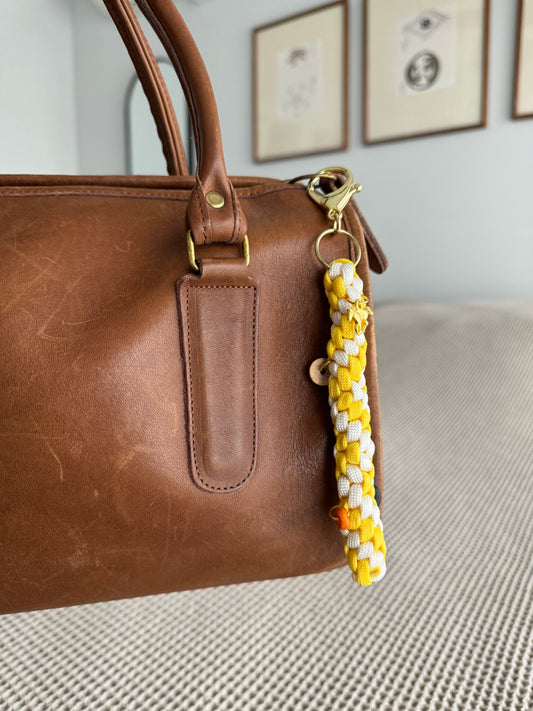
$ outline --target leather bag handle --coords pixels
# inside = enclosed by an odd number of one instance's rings
[[[169,174],[189,175],[180,130],[169,96],[165,81],[135,14],[132,9],[128,0],[117,0],[114,5],[118,14],[118,19],[114,16],[115,21],[127,46],[149,101],[163,147]],[[382,273],[387,267],[387,260],[355,200],[353,205],[361,222],[369,252],[370,267],[377,273]]]
[[[149,44],[132,7],[129,1],[119,0],[108,5],[108,10],[127,48],[148,101],[155,122],[165,158],[169,175],[189,175],[187,160],[179,126],[165,81]]]
[[[215,242],[230,243],[241,243],[247,231],[246,220],[226,171],[217,106],[209,77],[199,51],[185,23],[172,0],[136,0],[138,6],[155,31],[163,45],[178,75],[188,104],[193,126],[197,155],[196,187],[192,190],[188,206],[188,219],[194,240],[197,245]],[[129,0],[103,0],[123,39],[127,29],[125,18],[131,20]],[[131,56],[131,42],[125,40]]]

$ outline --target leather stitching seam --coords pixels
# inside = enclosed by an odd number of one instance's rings
[[[30,186],[29,189],[19,192],[17,186],[5,189],[0,186],[0,196],[11,197],[35,197],[86,196],[113,197],[127,198],[162,199],[184,202],[188,202],[189,198],[185,197],[176,196],[174,192],[170,192],[162,191],[157,188],[151,188],[152,192],[107,192],[107,190],[122,190],[133,191],[138,190],[133,187],[95,186],[93,190],[80,190],[55,188],[57,189],[44,188],[40,186]],[[250,199],[286,190],[293,189],[289,186],[285,187],[281,186],[240,195],[238,199]],[[176,188],[177,192],[181,188]],[[248,188],[243,188],[243,190],[248,190]]]
[[[230,184],[230,192],[232,201],[234,216],[234,227],[230,243],[236,243],[241,232],[241,228],[242,220],[243,216],[242,209],[239,202],[234,187]]]
[[[198,185],[195,190],[194,193],[197,200],[201,218],[202,224],[203,235],[204,243],[208,242],[207,241],[207,232],[205,219],[202,205],[202,201],[200,200],[199,191],[200,189]]]
[[[232,234],[229,241],[231,243],[235,242],[239,231],[240,223],[240,216],[239,216],[235,198],[235,192],[230,185],[230,190],[229,188],[232,203],[233,215],[234,215],[233,228]]]

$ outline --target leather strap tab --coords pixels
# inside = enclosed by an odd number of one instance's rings
[[[202,276],[186,275],[177,285],[178,306],[180,311],[187,397],[190,460],[193,479],[203,489],[215,492],[229,492],[243,487],[252,475],[256,464],[257,434],[256,381],[258,284],[248,275],[244,260],[205,260],[201,262]]]

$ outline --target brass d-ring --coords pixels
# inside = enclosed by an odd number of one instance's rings
[[[190,268],[199,273],[200,268],[196,260],[194,240],[192,236],[191,230],[188,230],[186,235],[187,251]],[[246,266],[249,266],[250,262],[250,251],[248,235],[243,236],[242,249],[242,255],[245,261]]]
[[[349,238],[356,248],[356,257],[354,261],[354,266],[357,266],[361,258],[361,248],[356,238],[351,233],[346,231],[347,230],[330,228],[320,234],[317,238],[315,244],[315,251],[317,257],[323,266],[327,269],[331,266],[322,257],[320,253],[320,243],[323,237],[328,236],[326,235],[342,234]]]

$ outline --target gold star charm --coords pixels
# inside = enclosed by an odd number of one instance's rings
[[[360,299],[353,305],[352,305],[347,314],[349,320],[355,319],[356,325],[356,330],[359,335],[364,333],[368,324],[369,316],[373,315],[373,312],[367,304],[368,300],[363,294]]]

